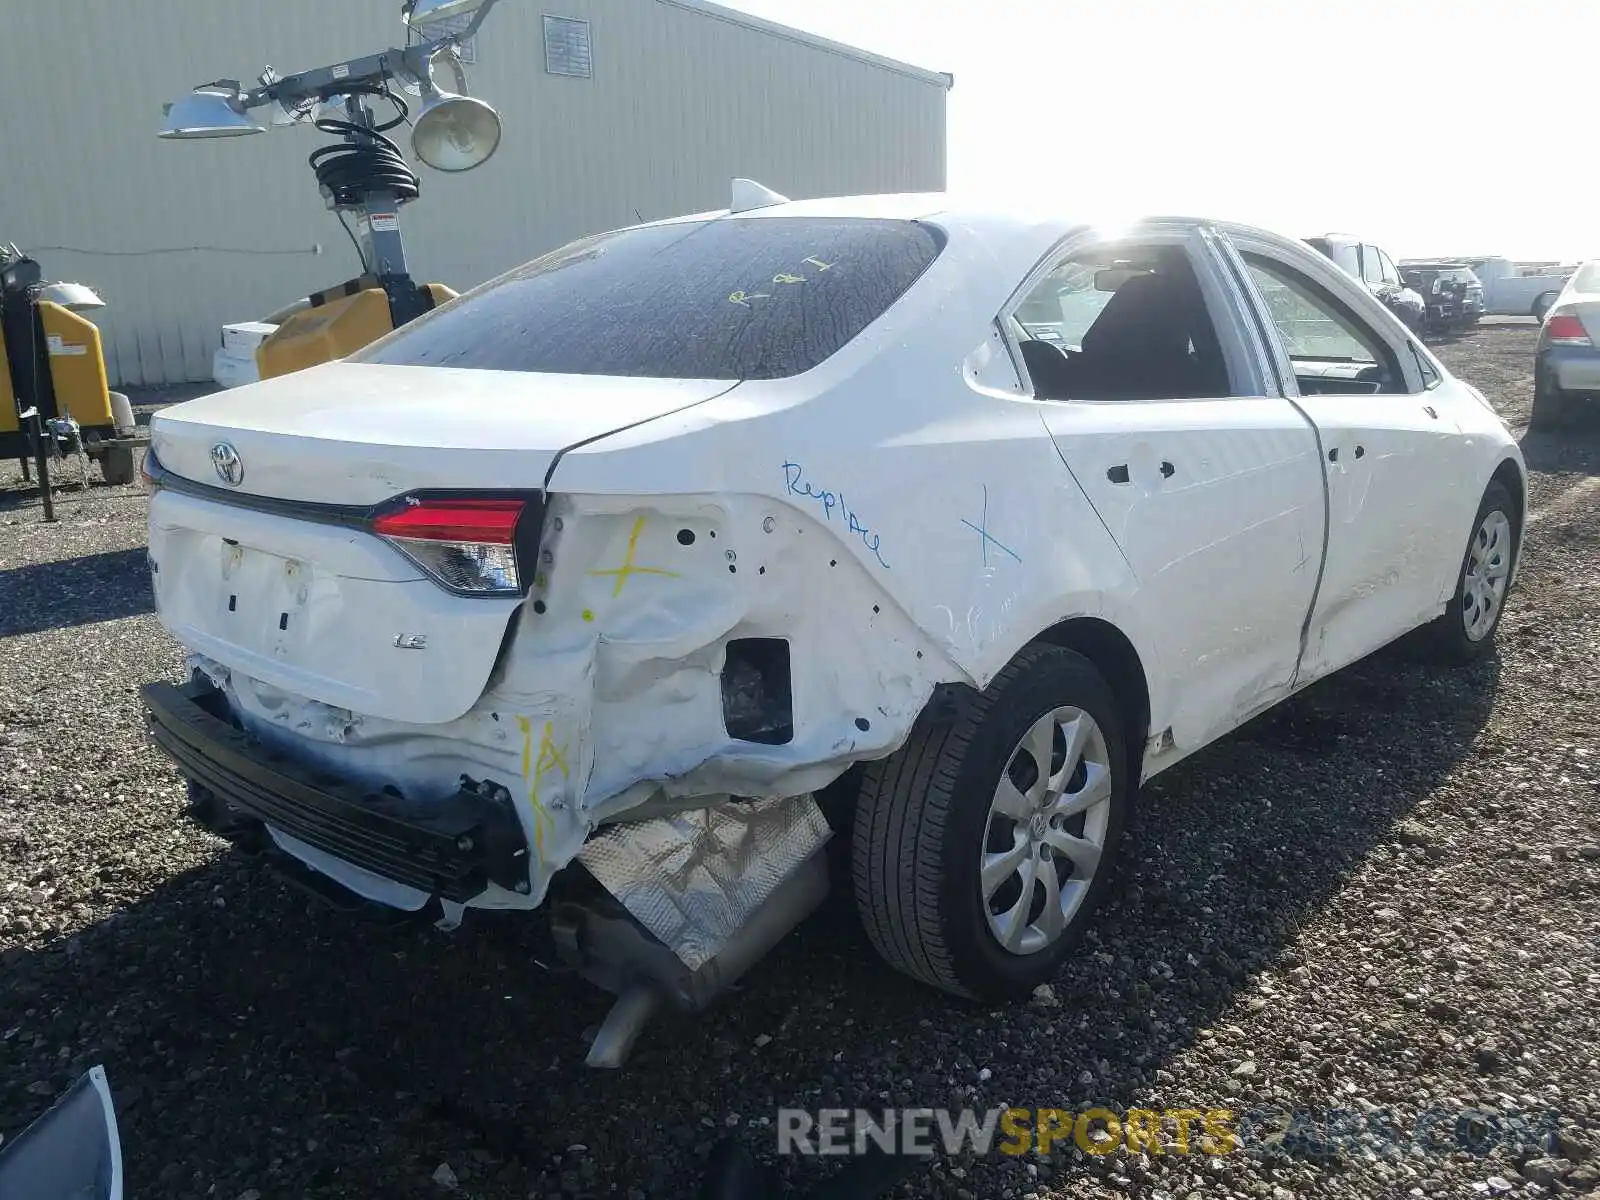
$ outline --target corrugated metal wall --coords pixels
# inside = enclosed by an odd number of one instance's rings
[[[305,158],[329,137],[302,126],[238,140],[169,142],[156,139],[162,105],[203,80],[254,77],[268,62],[285,74],[405,42],[398,0],[54,0],[10,6],[1,43],[0,238],[36,252],[48,277],[79,280],[97,288],[109,305],[98,313],[112,378],[127,386],[207,379],[221,323],[259,318],[295,298],[358,274],[359,260],[322,200]],[[500,110],[506,131],[496,158],[474,172],[452,177],[423,169],[423,198],[402,210],[402,224],[414,276],[464,289],[573,237],[645,219],[726,206],[729,178],[749,175],[795,198],[864,192],[939,190],[945,186],[945,85],[922,76],[744,24],[714,10],[663,0],[501,0],[478,37],[470,89]],[[582,18],[591,22],[593,77],[575,78],[545,73],[543,14]]]

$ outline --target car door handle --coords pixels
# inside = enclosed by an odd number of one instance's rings
[[[1106,474],[1109,481],[1114,484],[1128,484],[1130,480],[1128,464],[1119,464],[1108,468]]]
[[[1175,472],[1175,466],[1169,461],[1163,460],[1160,465],[1160,472],[1164,478],[1171,478]]]
[[[1364,447],[1358,444],[1355,448],[1354,454],[1357,459],[1359,459],[1363,457],[1365,453]]]

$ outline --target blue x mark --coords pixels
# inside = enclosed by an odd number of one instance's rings
[[[988,530],[988,493],[986,483],[983,487],[983,512],[981,524],[975,524],[963,518],[962,523],[979,534],[983,557],[983,562],[986,568],[989,564],[989,545],[993,545],[1019,563],[1022,561],[1019,555],[990,534]]]

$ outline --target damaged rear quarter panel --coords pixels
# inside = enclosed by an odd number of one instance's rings
[[[811,516],[758,495],[689,495],[650,498],[555,495],[547,515],[539,572],[505,661],[485,700],[553,723],[585,780],[582,804],[594,819],[603,819],[652,797],[785,796],[822,787],[854,760],[881,756],[902,742],[938,676],[921,633]],[[722,679],[729,641],[748,638],[781,639],[788,644],[794,733],[783,745],[730,738],[725,724]]]

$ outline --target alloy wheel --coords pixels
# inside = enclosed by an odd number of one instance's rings
[[[1473,538],[1468,554],[1462,589],[1462,617],[1465,634],[1473,642],[1480,641],[1492,631],[1503,601],[1510,573],[1512,540],[1510,521],[1504,513],[1496,509],[1486,513]]]
[[[983,906],[990,930],[1001,947],[1018,956],[1039,953],[1059,940],[1087,895],[1105,851],[1113,788],[1110,754],[1104,732],[1087,712],[1071,706],[1055,709],[1036,720],[1013,749],[993,796],[984,836],[980,875]]]

